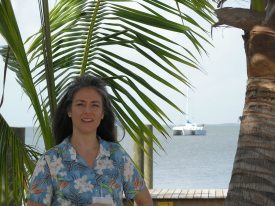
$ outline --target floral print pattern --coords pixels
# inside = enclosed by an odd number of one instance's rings
[[[32,177],[30,183],[30,187],[28,195],[28,199],[34,202],[54,206],[60,205],[65,206],[85,206],[91,204],[94,197],[112,197],[115,206],[121,206],[123,205],[122,201],[123,193],[124,192],[126,199],[133,199],[136,194],[144,189],[145,185],[144,180],[138,172],[129,156],[119,144],[105,141],[100,138],[100,148],[99,153],[92,167],[88,166],[83,158],[79,156],[69,141],[67,137],[63,142],[46,152],[37,163]]]

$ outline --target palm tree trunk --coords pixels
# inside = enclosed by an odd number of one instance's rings
[[[238,145],[227,197],[225,205],[228,206],[275,206],[275,30],[268,27],[259,26],[255,26],[247,36],[248,38],[244,38],[246,51],[247,61],[248,80],[247,84],[246,97],[241,124]]]

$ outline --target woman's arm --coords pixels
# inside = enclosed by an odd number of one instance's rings
[[[138,193],[137,194],[134,199],[135,203],[136,201],[137,206],[153,206],[153,202],[150,194],[147,188],[144,189],[144,190]]]
[[[27,198],[26,198],[28,206],[43,206],[50,205],[53,193],[52,180],[49,166],[45,156],[44,154],[38,161],[36,164],[36,166],[29,184],[29,189],[27,194]]]

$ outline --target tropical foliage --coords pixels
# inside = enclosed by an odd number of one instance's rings
[[[40,1],[41,18],[44,26],[34,35],[27,39],[24,46],[10,0],[0,0],[0,33],[8,44],[0,49],[9,68],[17,74],[17,80],[30,100],[35,113],[34,123],[38,125],[47,150],[55,144],[51,130],[51,119],[63,90],[73,77],[87,73],[103,78],[108,84],[117,119],[136,142],[138,136],[143,138],[145,142],[149,142],[147,138],[153,138],[155,144],[161,147],[158,140],[144,123],[144,119],[162,134],[168,136],[162,125],[170,122],[169,116],[158,105],[158,101],[163,101],[169,106],[181,112],[179,108],[156,87],[149,83],[148,80],[158,82],[161,87],[166,87],[176,94],[184,95],[167,77],[183,84],[189,85],[186,76],[181,68],[189,68],[198,69],[197,53],[205,52],[203,44],[208,42],[207,32],[191,15],[202,21],[213,23],[212,16],[213,6],[206,0],[195,1],[189,0],[161,1],[157,0],[61,0],[48,12],[48,0]],[[0,159],[1,164],[0,168],[1,180],[0,202],[5,202],[7,206],[11,200],[17,205],[25,198],[24,191],[28,184],[28,178],[33,169],[33,159],[38,156],[36,152],[16,139],[16,135],[0,113],[1,142]],[[177,41],[169,36],[180,35],[183,41]]]
[[[248,78],[245,103],[242,117],[237,150],[228,193],[225,204],[227,206],[259,206],[263,205],[268,206],[275,205],[275,181],[274,177],[275,157],[274,153],[275,149],[275,129],[275,54],[275,0],[251,0],[249,9],[239,8],[221,8],[216,11],[218,19],[217,25],[227,25],[242,29],[245,32],[243,36],[247,62],[247,74]],[[226,1],[220,1],[221,5]]]

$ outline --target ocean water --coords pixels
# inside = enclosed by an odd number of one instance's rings
[[[215,189],[227,188],[230,180],[234,157],[236,152],[239,130],[239,124],[221,124],[219,125],[206,125],[207,135],[203,136],[172,136],[172,130],[167,127],[167,130],[171,137],[171,138],[166,139],[156,132],[154,132],[160,141],[165,150],[164,152],[159,148],[157,148],[158,154],[154,153],[153,176],[153,188],[170,188]],[[41,139],[37,142],[33,136],[33,128],[26,128],[26,144],[35,144],[38,148],[43,149],[43,145]],[[121,144],[130,155],[132,155],[133,145],[132,139],[126,134],[121,143]],[[118,138],[123,137],[123,132],[120,128],[118,131]]]

